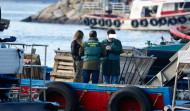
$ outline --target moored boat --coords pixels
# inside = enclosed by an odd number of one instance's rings
[[[59,106],[57,103],[50,102],[44,101],[39,101],[36,94],[32,93],[35,89],[41,89],[45,90],[46,88],[42,86],[41,88],[37,87],[33,88],[31,83],[28,87],[27,92],[29,93],[25,94],[23,93],[23,89],[21,85],[22,78],[21,76],[23,68],[24,49],[14,48],[8,48],[4,47],[4,43],[7,42],[13,42],[17,39],[15,37],[11,37],[11,38],[0,39],[0,46],[1,44],[0,53],[0,107],[2,111],[50,111],[57,111]],[[10,20],[5,19],[1,19],[1,7],[0,10],[0,31],[4,31],[3,30],[8,28]],[[17,45],[21,45],[22,44],[16,43]],[[32,79],[33,78],[29,79],[32,83]],[[27,44],[23,44],[24,47]],[[45,47],[47,46],[45,45],[41,45]],[[33,72],[31,69],[31,73]],[[44,82],[45,84],[45,80],[44,78]],[[33,65],[30,66],[33,67]],[[18,78],[15,77],[18,76]],[[32,47],[34,46],[33,44]]]
[[[174,39],[177,40],[181,39],[182,42],[186,42],[190,40],[190,26],[186,25],[174,25],[176,26],[171,26],[170,28],[170,32]]]
[[[190,1],[188,0],[172,0],[174,1],[168,0],[145,0],[147,1],[141,0],[134,0],[131,6],[129,17],[126,17],[126,14],[124,14],[120,13],[119,15],[109,14],[111,13],[106,14],[105,12],[102,12],[98,14],[90,14],[86,15],[84,20],[84,24],[93,28],[112,28],[116,29],[135,30],[169,30],[169,26],[179,24],[188,24],[189,22],[190,13],[189,11]],[[114,5],[112,7],[114,10]],[[112,10],[109,11],[112,12]]]

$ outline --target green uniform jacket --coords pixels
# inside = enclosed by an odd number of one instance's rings
[[[119,76],[120,74],[120,55],[122,52],[122,45],[120,41],[119,40],[115,39],[111,42],[110,42],[106,39],[102,41],[102,43],[104,46],[105,48],[108,44],[111,47],[111,51],[108,51],[107,54],[103,59],[102,64],[102,74],[104,75],[108,75]]]
[[[101,59],[100,61],[100,59],[98,60],[88,60],[84,61],[83,65],[83,69],[90,70],[100,70]],[[85,44],[86,43],[83,43],[79,50],[79,54],[80,56],[84,56]],[[105,48],[101,42],[101,51],[102,49],[100,56],[101,57],[105,57],[106,56],[106,52]],[[92,37],[88,39],[90,40],[94,40],[98,41],[98,39],[93,37]]]

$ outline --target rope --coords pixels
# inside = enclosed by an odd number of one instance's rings
[[[88,92],[88,90],[86,89],[84,89],[82,94],[81,95],[79,99],[79,103],[84,94]]]

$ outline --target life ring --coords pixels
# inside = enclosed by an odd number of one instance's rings
[[[154,18],[150,20],[150,24],[153,26],[157,26],[158,24],[158,20],[155,18]]]
[[[139,24],[138,20],[132,20],[131,22],[131,26],[135,28],[136,28],[140,25]]]
[[[121,23],[120,24],[120,20],[114,20],[113,24],[115,25],[113,26],[120,27]]]
[[[180,42],[183,43],[188,43],[190,40],[189,39],[181,38]]]
[[[158,21],[160,26],[163,25],[167,24],[167,19],[165,17],[161,17],[161,19],[160,17]]]
[[[90,19],[90,25],[94,26],[95,24],[96,26],[97,22],[95,18],[91,18],[93,19]]]
[[[51,82],[47,84],[46,83],[47,90],[45,90],[46,92],[46,100],[52,102],[56,102],[60,104],[61,106],[59,107],[64,109],[64,111],[78,111],[79,109],[79,103],[78,96],[74,89],[69,85],[63,82]],[[43,101],[44,95],[43,91],[39,91],[39,99]]]
[[[106,26],[111,27],[112,25],[112,21],[109,19],[108,18],[105,22]]]
[[[133,109],[139,111],[153,111],[153,105],[147,93],[141,89],[137,87],[133,86],[127,86],[129,87],[125,87],[120,89],[113,93],[111,97],[109,98],[108,105],[108,111],[127,111],[129,109]]]
[[[90,23],[89,22],[89,18],[85,18],[83,22],[84,22],[84,24],[88,26]]]
[[[177,19],[180,24],[185,24],[187,22],[187,18],[184,16],[182,16]]]
[[[144,19],[140,20],[140,25],[143,27],[147,27],[148,26],[148,22],[147,19]]]
[[[104,20],[105,19],[100,19],[99,18],[98,23],[100,26],[104,26],[105,25]]]
[[[174,16],[173,18],[169,18],[168,21],[168,25],[173,25],[177,24],[177,20]]]

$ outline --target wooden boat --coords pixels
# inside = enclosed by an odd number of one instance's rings
[[[190,26],[185,25],[187,26],[183,25],[174,25],[176,26],[171,26],[170,29],[171,37],[172,35],[174,39],[177,40],[181,39],[182,42],[188,42],[190,39]]]
[[[85,83],[63,82],[48,81],[42,80],[36,80],[32,79],[32,67],[43,67],[43,77],[46,78],[46,71],[47,67],[46,65],[47,45],[33,44],[7,43],[3,43],[10,46],[7,48],[0,48],[0,74],[15,74],[19,73],[21,75],[23,67],[23,60],[24,50],[9,47],[15,45],[19,45],[23,48],[27,47],[27,46],[32,48],[41,46],[45,47],[44,66],[41,66],[32,64],[34,51],[31,51],[31,60],[30,64],[24,66],[25,67],[31,67],[30,79],[23,79],[18,83],[13,83],[16,85],[11,85],[10,92],[8,89],[9,95],[7,99],[10,101],[4,101],[4,98],[0,98],[1,102],[0,103],[1,110],[6,111],[13,111],[17,110],[22,111],[57,111],[57,107],[51,102],[57,102],[60,104],[60,108],[62,108],[66,111],[77,111],[81,110],[88,111],[124,111],[128,110],[145,111],[167,111],[171,110],[171,105],[173,106],[172,108],[185,108],[189,110],[187,103],[185,107],[179,106],[180,107],[175,107],[175,104],[172,104],[172,88],[170,87],[157,86],[137,85],[130,85],[125,83],[120,85],[108,84],[93,84]],[[6,94],[8,92],[3,92],[6,88],[0,88],[1,96]],[[140,74],[138,69],[135,65],[130,68],[136,67],[134,71]],[[145,60],[142,65],[141,62],[138,62],[138,67],[139,65],[144,66]],[[30,102],[20,101],[25,99],[26,100],[30,99]],[[188,101],[182,102],[180,100],[181,104],[190,102]],[[2,86],[7,83],[1,83],[0,85]],[[38,99],[38,94],[41,101],[42,99],[41,103]],[[43,102],[44,99],[50,102]],[[9,54],[11,50],[14,53]],[[129,72],[124,70],[125,73]],[[135,56],[131,56],[132,59]],[[10,76],[9,79],[13,79]],[[136,79],[130,79],[134,81]],[[20,87],[14,87],[18,85]],[[144,68],[143,66],[139,69]],[[23,96],[25,93],[26,97]],[[11,55],[10,57],[6,55]],[[47,86],[47,90],[43,91],[45,90]],[[148,58],[142,57],[146,59]],[[15,58],[18,60],[13,59]],[[12,61],[15,60],[16,62]],[[142,80],[141,79],[136,80]]]
[[[172,89],[171,87],[140,85],[120,84],[116,85],[112,84],[98,84],[82,83],[66,82],[46,81],[45,83],[47,88],[46,93],[46,100],[50,102],[58,102],[60,105],[59,109],[63,109],[66,111],[73,111],[82,110],[86,111],[86,110],[90,111],[94,110],[99,111],[125,111],[127,110],[146,111],[160,110],[159,111],[171,110],[172,100]],[[43,101],[44,97],[43,90],[40,90],[33,88],[32,89],[28,86],[39,87],[44,86],[44,80],[36,80],[32,79],[32,81],[28,79],[22,79],[21,94],[27,94],[30,95],[31,93],[34,100],[38,100],[38,96],[39,94],[39,99]],[[43,69],[44,76],[47,74],[46,69],[50,70],[50,73],[54,68],[48,68],[42,65]],[[13,95],[17,95],[20,90],[11,90]],[[136,72],[141,71],[136,68]],[[17,43],[14,45],[22,45]],[[144,62],[142,62],[141,66],[143,66]],[[64,58],[59,56],[59,59]],[[36,46],[42,46],[41,44]],[[140,62],[136,63],[140,65]],[[34,67],[38,67],[35,64]],[[188,104],[188,101],[184,102]],[[180,101],[179,104],[183,104]],[[142,67],[137,66],[141,69]],[[131,66],[134,67],[136,66]]]

